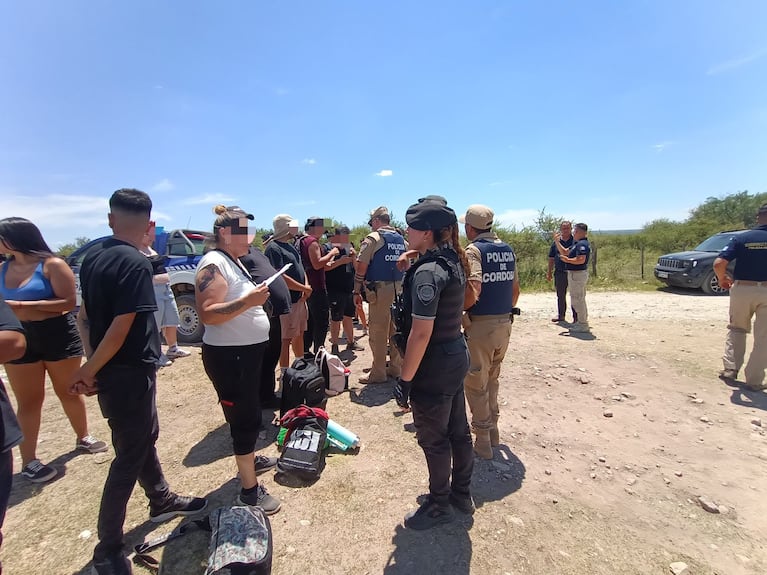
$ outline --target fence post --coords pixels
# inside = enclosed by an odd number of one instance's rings
[[[597,251],[598,251],[596,246],[594,246],[591,256],[592,271],[592,275],[596,277],[597,275]]]
[[[641,279],[644,279],[645,275],[645,250],[644,246],[641,246],[640,250],[641,256]]]

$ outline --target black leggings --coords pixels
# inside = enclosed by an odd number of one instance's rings
[[[202,344],[202,357],[204,368],[216,391],[226,420],[229,424],[235,455],[246,455],[254,451],[262,421],[260,394],[260,382],[263,357],[268,342],[242,346],[214,346]]]

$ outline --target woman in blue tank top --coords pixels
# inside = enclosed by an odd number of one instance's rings
[[[74,274],[65,261],[53,255],[37,227],[25,218],[12,217],[0,220],[0,250],[8,255],[8,259],[0,265],[0,292],[23,325],[27,340],[27,352],[21,359],[4,364],[9,382],[17,400],[18,408],[17,416],[25,438],[19,447],[22,459],[22,475],[32,482],[40,483],[48,481],[57,475],[57,470],[39,461],[36,452],[44,394],[46,372],[76,435],[75,449],[91,453],[107,451],[107,444],[89,435],[84,396],[68,394],[69,381],[81,362],[83,347],[72,312],[76,304]]]

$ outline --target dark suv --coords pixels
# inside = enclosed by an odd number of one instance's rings
[[[654,274],[656,278],[670,286],[700,289],[705,293],[711,295],[727,295],[729,291],[720,287],[713,269],[713,263],[717,256],[727,245],[732,237],[739,235],[749,230],[738,230],[718,233],[708,238],[690,251],[667,254],[660,257],[654,269]],[[728,265],[728,269],[731,273],[734,266],[734,261]]]

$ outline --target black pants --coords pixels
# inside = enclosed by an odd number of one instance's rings
[[[0,452],[0,547],[2,544],[2,528],[9,501],[12,484],[12,480],[13,460],[12,451],[9,447],[8,451]],[[2,566],[0,563],[0,573],[2,573]]]
[[[254,451],[262,421],[260,398],[260,381],[264,352],[267,346],[267,342],[242,346],[215,346],[203,344],[202,357],[204,368],[216,391],[226,420],[229,424],[235,455],[246,455]]]
[[[172,495],[163,474],[155,446],[159,431],[156,403],[156,367],[110,366],[101,370],[98,375],[99,389],[98,401],[103,415],[107,420],[112,433],[112,442],[115,454],[104,487],[98,519],[98,531],[99,541],[94,551],[94,559],[98,560],[123,551],[123,529],[126,513],[126,507],[136,482],[140,484],[152,504],[162,506]]]
[[[329,327],[329,300],[326,290],[314,290],[307,300],[308,314],[308,326],[304,336],[304,354],[310,354],[311,353],[316,354],[319,348],[324,345],[327,335]],[[314,349],[312,353],[312,345]]]
[[[451,491],[461,496],[469,495],[474,461],[473,444],[466,413],[463,381],[469,366],[469,358],[465,342],[462,337],[451,344],[430,344],[414,378],[411,395],[411,404],[418,443],[424,452],[429,473],[429,488],[432,499],[441,504],[447,504]]]
[[[274,391],[276,382],[275,379],[275,370],[280,358],[282,341],[282,337],[280,316],[270,317],[270,325],[269,338],[264,353],[262,365],[260,384],[260,400],[262,404],[269,402],[274,402],[276,398]]]
[[[564,270],[560,271],[555,271],[554,276],[554,280],[557,296],[558,318],[564,320],[566,315],[567,306],[566,299],[566,294],[568,287],[568,278],[567,271]],[[577,315],[574,308],[572,309],[573,319],[577,323]]]

